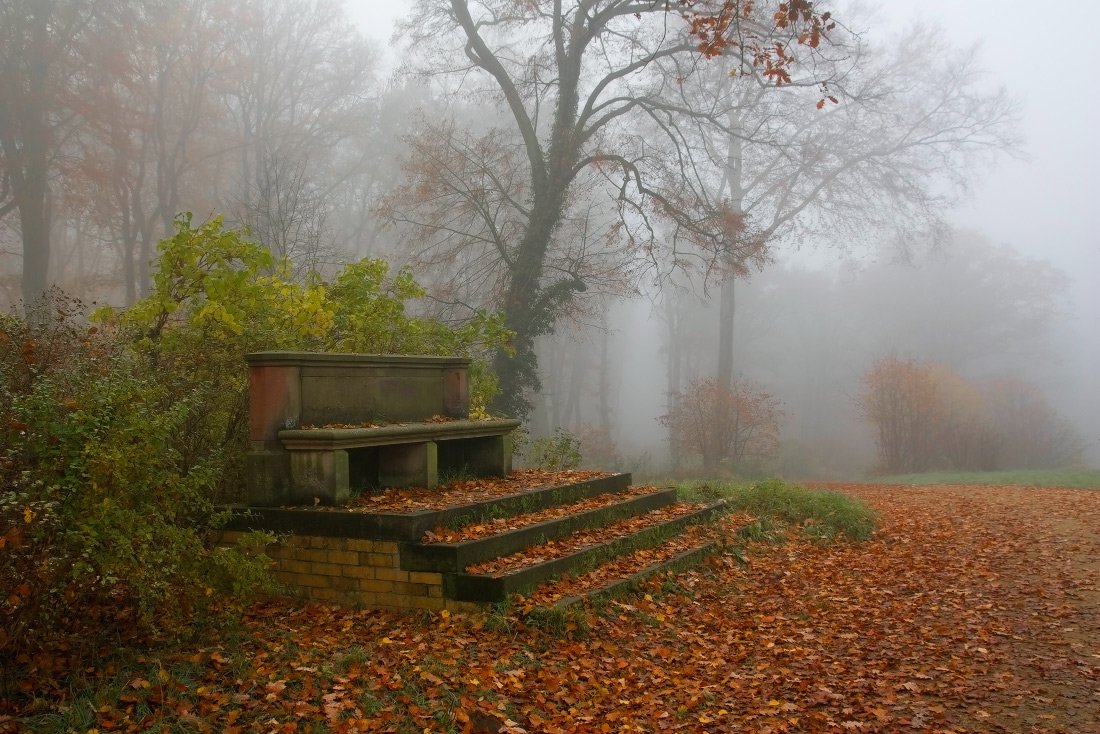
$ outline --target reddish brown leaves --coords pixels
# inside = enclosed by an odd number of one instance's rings
[[[454,482],[446,486],[429,489],[419,488],[387,490],[383,494],[364,496],[350,509],[373,512],[411,512],[428,509],[434,510],[502,497],[544,487],[553,487],[608,476],[607,472],[571,470],[553,472],[540,470],[517,470],[508,476],[499,478],[480,478],[475,480]]]
[[[762,18],[753,0],[729,0],[719,3],[708,0],[680,0],[684,18],[690,23],[690,34],[697,41],[699,52],[707,59],[725,55],[739,54],[760,71],[763,77],[778,85],[791,83],[790,69],[797,61],[791,47],[800,45],[817,50],[827,32],[836,28],[829,12],[819,14],[809,0],[791,0],[779,4],[771,19],[771,25],[777,31],[790,37],[775,41],[768,40],[767,21]]]
[[[942,364],[888,357],[878,360],[863,377],[855,403],[873,427],[882,470],[891,473],[921,472],[944,462],[959,471],[985,471],[1002,468],[1038,469],[1068,466],[1078,461],[1085,445],[1071,425],[1059,416],[1035,387],[1016,377],[1000,379],[990,384],[973,383]]]
[[[643,529],[655,526],[697,511],[703,508],[703,503],[678,503],[671,506],[651,511],[642,515],[615,521],[604,527],[575,531],[569,536],[528,548],[508,556],[470,566],[465,571],[475,574],[507,574],[552,559],[562,557],[593,546],[627,536]]]
[[[232,646],[216,637],[202,646],[114,669],[97,660],[80,669],[83,682],[117,679],[114,696],[96,701],[97,729],[138,731],[183,725],[205,731],[299,731],[318,721],[338,732],[439,730],[561,732],[612,730],[710,732],[1091,732],[1100,712],[1100,492],[1015,488],[834,486],[863,497],[882,513],[885,526],[866,543],[823,545],[793,537],[783,545],[748,545],[743,564],[731,549],[673,581],[653,580],[637,594],[579,614],[555,634],[532,629],[522,613],[534,600],[521,600],[515,613],[410,615],[317,606],[256,605],[247,616],[246,634]],[[74,705],[60,664],[46,656],[17,662],[22,684],[10,686],[1,717]],[[538,602],[551,602],[568,590],[566,581]],[[742,518],[725,527],[727,538]]]
[[[454,543],[487,537],[534,524],[555,518],[563,517],[604,507],[635,497],[656,493],[661,490],[651,487],[638,487],[632,486],[620,492],[600,495],[566,505],[552,507],[512,517],[496,518],[466,526],[459,529],[437,528],[426,533],[421,540],[426,543]]]
[[[736,467],[749,458],[768,458],[775,455],[779,446],[780,401],[757,384],[747,380],[738,380],[730,388],[713,379],[701,378],[692,381],[684,392],[673,393],[673,406],[668,414],[658,419],[669,428],[674,441],[673,452],[701,456],[705,473],[713,472],[721,460],[727,460]]]

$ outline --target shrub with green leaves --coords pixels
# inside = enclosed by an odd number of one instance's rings
[[[150,371],[116,338],[75,320],[76,305],[54,293],[30,320],[5,317],[0,325],[0,405],[6,424],[0,435],[0,604],[0,650],[26,639],[46,640],[80,622],[125,619],[131,633],[161,635],[176,633],[213,602],[260,587],[266,580],[266,559],[237,550],[212,547],[209,534],[222,522],[211,501],[218,461],[216,454],[187,465],[172,447],[172,437],[200,418],[197,396],[171,388],[171,377]]]
[[[530,441],[525,450],[525,458],[528,464],[534,467],[549,471],[555,471],[573,469],[577,468],[582,461],[581,446],[580,440],[569,431],[557,428],[553,436],[541,437]]]
[[[748,526],[743,532],[756,539],[781,537],[787,527],[796,527],[813,539],[830,540],[841,537],[854,541],[866,540],[877,528],[878,515],[863,501],[838,492],[808,489],[773,478],[768,480],[742,484],[734,484],[722,482],[694,482],[682,484],[678,488],[681,498],[691,501],[711,501],[721,498],[728,498],[728,509],[757,517],[757,521]]]
[[[249,240],[245,231],[225,230],[219,217],[194,228],[188,215],[176,221],[176,234],[160,243],[151,295],[123,312],[103,308],[93,316],[98,322],[117,325],[131,341],[149,369],[172,374],[179,393],[192,395],[201,405],[201,419],[171,439],[186,464],[213,455],[219,457],[217,500],[234,502],[243,498],[248,412],[248,375],[243,355],[251,352],[277,350],[468,356],[474,359],[470,372],[471,413],[482,416],[496,389],[495,376],[487,369],[489,350],[506,347],[509,335],[500,316],[477,310],[467,322],[454,326],[408,314],[405,304],[426,295],[407,267],[391,274],[385,260],[367,259],[349,264],[326,281],[314,272],[296,281],[290,261],[275,259],[265,247]]]

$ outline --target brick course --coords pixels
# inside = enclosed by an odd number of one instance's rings
[[[275,578],[293,595],[320,601],[356,604],[374,608],[405,610],[415,609],[439,611],[468,612],[482,609],[480,605],[467,602],[457,602],[443,597],[442,574],[434,572],[411,572],[400,569],[399,548],[396,542],[359,539],[295,535],[279,544],[268,546],[264,552],[272,559]],[[243,533],[229,531],[223,533],[220,540],[223,545],[235,544]]]

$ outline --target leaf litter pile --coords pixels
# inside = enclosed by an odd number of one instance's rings
[[[555,487],[609,476],[608,472],[581,470],[548,471],[535,469],[524,469],[515,471],[506,477],[456,481],[446,485],[429,489],[420,487],[387,490],[379,494],[363,495],[347,508],[353,511],[370,512],[409,513],[426,510],[442,510],[450,507],[499,498],[548,487]]]
[[[61,650],[21,658],[0,690],[0,728],[17,729],[22,725],[56,730],[245,732],[350,731],[583,732],[1054,732],[1097,734],[1100,725],[1100,492],[1046,488],[829,486],[867,499],[882,515],[882,529],[864,544],[813,543],[794,534],[782,544],[737,541],[696,570],[650,581],[635,595],[544,620],[518,606],[483,614],[408,614],[267,602],[250,608],[242,625],[173,651],[126,653],[104,649],[102,659],[75,663]]]
[[[658,563],[663,563],[681,554],[710,544],[716,537],[714,529],[706,525],[695,525],[688,528],[681,534],[666,540],[656,547],[638,549],[628,554],[618,557],[587,572],[576,576],[564,574],[561,578],[540,586],[527,597],[517,597],[516,602],[526,615],[538,607],[551,607],[565,599],[599,590],[612,583],[639,573]],[[725,519],[718,529],[730,531],[751,521],[748,515]]]

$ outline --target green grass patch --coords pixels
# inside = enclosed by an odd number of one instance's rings
[[[1061,487],[1091,489],[1100,489],[1100,470],[1088,469],[1059,469],[1057,470],[1026,470],[983,472],[940,472],[874,477],[872,481],[885,484],[935,485],[998,485],[1044,487]]]
[[[739,484],[715,481],[690,482],[677,485],[680,498],[689,501],[713,501],[719,498],[728,498],[730,510],[756,516],[759,520],[743,529],[742,534],[751,539],[760,540],[777,540],[789,526],[799,527],[805,535],[815,539],[830,540],[841,537],[856,541],[866,540],[877,527],[877,514],[862,501],[837,492],[811,490],[776,479],[768,479],[763,481]]]

